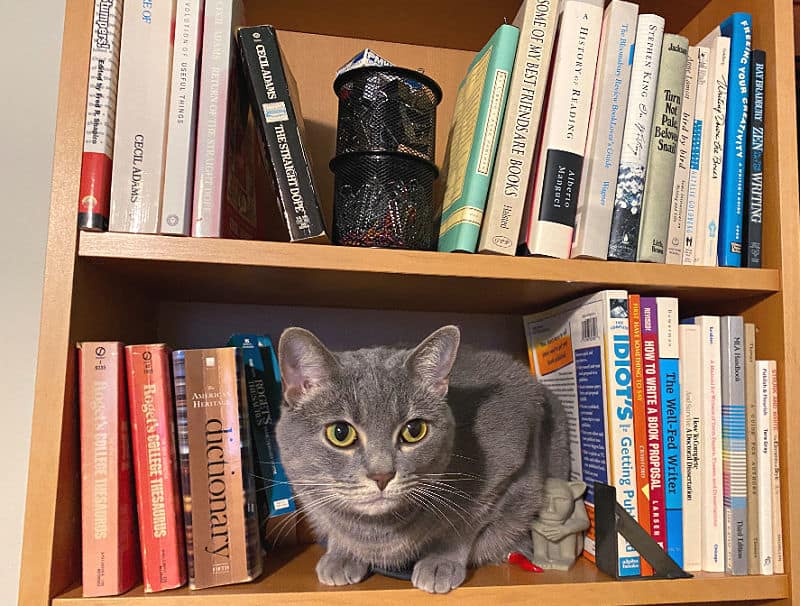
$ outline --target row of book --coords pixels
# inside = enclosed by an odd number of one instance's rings
[[[296,85],[279,47],[276,32],[271,26],[243,27],[244,13],[241,0],[173,0],[139,3],[116,0],[95,0],[79,205],[79,227],[89,230],[298,241],[325,241],[326,235],[320,205],[301,135],[303,125]],[[258,189],[259,173],[263,173],[268,186]]]
[[[613,0],[606,6],[593,0],[526,0],[512,25],[502,25],[474,60],[460,88],[450,143],[450,169],[444,198],[439,250],[576,257],[693,265],[761,267],[763,179],[762,171],[765,52],[751,49],[752,21],[750,14],[734,13],[694,47],[682,36],[664,33],[665,19],[655,14],[640,14],[637,3]]]
[[[646,297],[610,289],[523,318],[533,373],[565,404],[571,428],[571,475],[588,483],[586,506],[593,523],[593,481],[614,485],[620,503],[673,559],[687,571],[724,572],[735,575],[784,573],[781,515],[778,381],[775,361],[756,359],[756,328],[739,316],[702,316],[680,319],[678,298]],[[619,576],[650,576],[653,568],[620,535],[618,568]],[[594,559],[594,523],[586,540],[586,556]]]
[[[269,520],[295,512],[295,501],[277,454],[273,429],[282,393],[277,360],[269,338],[256,335],[233,335],[226,348],[170,351],[164,344],[122,346],[120,342],[85,342],[78,344],[80,399],[83,595],[87,597],[117,595],[128,590],[142,578],[147,593],[180,587],[187,582],[195,589],[251,580],[260,574]]]

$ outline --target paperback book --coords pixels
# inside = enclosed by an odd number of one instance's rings
[[[683,568],[688,571],[702,571],[702,540],[697,539],[702,536],[702,474],[701,463],[703,459],[702,410],[701,334],[699,326],[692,324],[681,324],[679,328],[680,338],[680,356],[679,371],[680,375],[682,459],[683,479],[682,503],[683,507],[683,535],[685,539],[683,553]]]
[[[780,447],[779,422],[780,418],[778,394],[778,385],[777,366],[775,360],[769,360],[770,399],[771,450],[772,524],[772,542],[773,568],[775,574],[784,574],[785,570],[783,549],[782,516]]]
[[[755,325],[750,323],[744,323],[744,364],[745,386],[746,427],[747,501],[747,536],[748,574],[753,575],[762,574],[760,557],[761,547],[760,543],[759,512],[761,506],[759,498],[759,444],[760,436],[758,427],[759,419],[759,389],[756,370]]]
[[[752,104],[748,133],[749,146],[745,242],[746,248],[744,263],[745,267],[758,268],[762,267],[762,231],[763,209],[763,164],[764,142],[764,104],[766,60],[765,51],[755,49],[752,53],[751,68],[750,99]]]
[[[758,403],[757,426],[758,442],[757,457],[758,499],[758,530],[759,542],[757,547],[758,561],[758,574],[770,575],[775,573],[775,566],[773,548],[773,538],[775,534],[773,526],[773,470],[772,465],[773,435],[770,361],[757,360],[755,364]]]

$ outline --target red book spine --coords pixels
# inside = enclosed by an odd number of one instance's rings
[[[666,550],[666,495],[663,480],[663,462],[662,421],[660,388],[657,308],[656,298],[646,297],[641,299],[642,347],[644,378],[644,395],[646,411],[650,508],[650,533],[653,538],[662,548]]]
[[[128,346],[126,350],[135,475],[144,586],[145,592],[154,592],[181,587],[186,581],[186,568],[182,512],[175,442],[174,407],[170,369],[171,353],[164,344]]]
[[[78,344],[80,432],[81,438],[82,560],[83,597],[92,597],[119,595],[131,589],[138,579],[139,563],[135,524],[125,374],[122,344],[115,342],[86,342]]]

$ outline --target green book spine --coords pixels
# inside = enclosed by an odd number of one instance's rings
[[[445,252],[475,252],[489,189],[519,35],[519,28],[502,24],[473,61],[459,89],[452,123],[448,153],[449,162],[447,183],[444,198],[438,250]]]

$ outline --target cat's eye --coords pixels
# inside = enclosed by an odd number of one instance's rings
[[[428,430],[428,426],[426,422],[420,419],[415,419],[406,423],[401,432],[400,436],[403,442],[408,443],[416,443],[422,440],[426,435]]]
[[[325,433],[326,437],[330,443],[337,447],[344,448],[351,446],[357,440],[357,432],[353,426],[346,422],[341,421],[330,424],[326,427]]]

